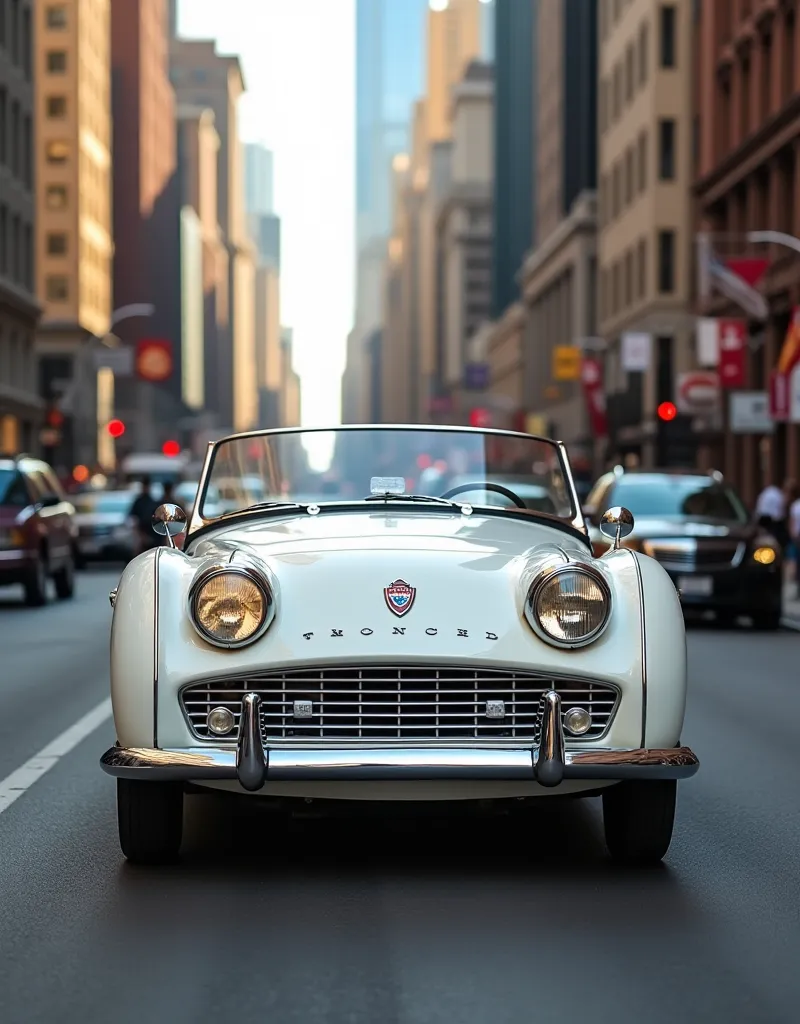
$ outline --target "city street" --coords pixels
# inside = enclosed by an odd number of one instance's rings
[[[80,574],[76,599],[27,610],[12,591],[0,591],[0,1014],[4,1024],[47,1022],[213,1024],[228,1020],[307,1024],[542,1024],[586,1017],[601,1024],[729,1021],[738,1024],[795,1024],[800,996],[800,804],[797,793],[800,704],[800,634],[690,628],[690,696],[684,741],[701,756],[701,772],[681,787],[675,840],[663,868],[639,874],[610,868],[602,847],[598,801],[541,806],[529,822],[491,825],[300,821],[281,837],[268,832],[253,802],[197,797],[189,799],[184,861],[172,868],[136,869],[124,864],[117,842],[114,782],[99,769],[98,757],[114,740],[108,705],[109,592],[120,572],[101,570]]]

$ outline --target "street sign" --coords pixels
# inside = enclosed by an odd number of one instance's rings
[[[110,369],[116,377],[129,377],[133,375],[134,361],[134,353],[132,348],[127,346],[120,346],[112,348],[103,345],[98,347],[93,354],[95,370]]]
[[[465,388],[468,390],[485,390],[489,385],[490,376],[489,371],[489,365],[484,363],[468,363],[465,368]]]
[[[652,337],[649,333],[641,332],[624,332],[621,338],[621,364],[624,372],[646,372],[649,368],[651,361]]]
[[[712,372],[704,371],[695,371],[677,375],[677,384],[676,405],[679,413],[695,416],[703,415],[713,411],[718,407],[720,399],[720,384],[718,375]]]
[[[149,382],[158,383],[165,381],[171,376],[173,369],[172,344],[166,339],[147,339],[139,342],[136,348],[136,368],[137,374],[141,379]]]
[[[729,396],[729,423],[732,433],[741,434],[768,434],[774,432],[774,422],[770,416],[769,394],[765,391],[736,392]]]
[[[595,438],[608,437],[608,423],[603,371],[603,367],[599,360],[584,358],[581,369],[581,378],[591,432]]]
[[[727,388],[742,388],[745,383],[745,363],[747,330],[746,323],[741,320],[718,320],[719,336],[719,376],[721,386]]]
[[[556,381],[572,381],[580,379],[581,361],[581,349],[577,346],[555,346],[552,355],[552,379]]]
[[[779,370],[774,370],[770,376],[769,403],[769,410],[771,418],[776,422],[786,422],[789,417],[789,376]]]

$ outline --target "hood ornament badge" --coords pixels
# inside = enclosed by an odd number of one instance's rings
[[[416,588],[411,587],[408,583],[401,579],[397,579],[384,589],[384,595],[388,609],[398,616],[403,616],[410,610],[414,602],[416,592]]]

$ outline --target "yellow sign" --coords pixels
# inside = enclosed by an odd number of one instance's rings
[[[547,436],[547,422],[546,417],[540,414],[528,414],[525,419],[525,432],[532,435],[541,436]]]
[[[556,346],[553,351],[552,362],[552,380],[561,381],[578,380],[580,376],[581,362],[581,349],[577,346]]]

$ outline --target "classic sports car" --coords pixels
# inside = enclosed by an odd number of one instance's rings
[[[133,862],[173,860],[181,849],[184,794],[199,787],[263,795],[290,809],[294,801],[515,801],[548,796],[602,796],[607,849],[620,862],[654,862],[663,858],[672,838],[677,781],[695,774],[699,760],[681,741],[687,687],[684,621],[674,583],[655,559],[619,545],[635,524],[626,508],[609,509],[600,524],[614,543],[601,558],[594,557],[563,444],[525,434],[454,427],[353,426],[326,430],[273,430],[226,437],[210,445],[190,521],[176,505],[161,505],[153,523],[168,543],[130,561],[112,595],[111,687],[117,742],[100,760],[104,770],[117,778],[119,835],[123,854]],[[240,506],[212,516],[205,503],[219,479],[242,481]],[[531,510],[503,479],[546,489],[553,511]],[[264,499],[252,505],[252,477],[262,479]]]

